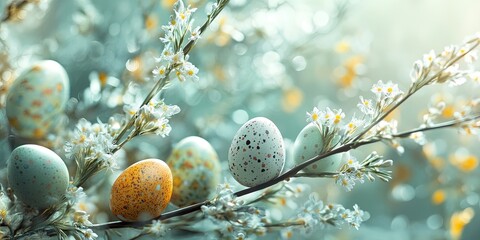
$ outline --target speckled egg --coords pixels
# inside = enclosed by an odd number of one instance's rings
[[[57,62],[50,60],[46,60],[38,62],[21,73],[11,86],[7,95],[6,106],[6,111],[9,124],[17,135],[28,138],[41,139],[56,126],[55,122],[63,111],[69,96],[69,81],[68,76],[64,68]]]
[[[219,183],[221,170],[217,154],[209,142],[202,138],[194,136],[190,136],[182,140],[174,147],[172,152],[167,161],[173,175],[173,192],[171,202],[180,207],[186,206],[206,200],[215,192],[216,188]]]
[[[298,164],[302,163],[322,153],[324,143],[323,138],[319,129],[315,124],[311,123],[304,127],[298,135],[294,143],[293,148],[293,155],[295,163]],[[342,162],[341,154],[336,154],[323,159],[312,164],[305,168],[304,171],[309,173],[332,172],[336,171],[343,165]]]
[[[66,166],[62,159],[54,152],[49,149],[39,145],[27,144],[15,148],[12,152],[7,163],[7,174],[9,185],[13,190],[18,199],[30,206],[39,209],[45,209],[59,202],[66,191],[69,181],[69,174]]]
[[[264,183],[280,175],[285,163],[285,150],[282,135],[274,123],[268,119],[263,117],[257,117],[248,121],[239,129],[235,135],[229,150],[228,161],[230,171],[235,179],[242,185],[250,187]]]
[[[110,198],[110,208],[113,214],[123,221],[133,222],[138,221],[146,221],[158,217],[167,206],[171,198],[173,183],[172,174],[167,164],[161,160],[157,159],[146,159],[133,164],[122,172],[115,181],[112,187]]]

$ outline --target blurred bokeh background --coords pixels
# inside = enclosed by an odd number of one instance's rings
[[[378,80],[394,81],[404,90],[410,85],[409,75],[413,62],[432,49],[440,52],[446,46],[460,43],[468,36],[480,31],[479,2],[471,0],[448,1],[444,0],[371,0],[367,1],[349,0],[257,0],[231,0],[230,5],[204,35],[190,55],[190,59],[200,70],[198,82],[174,82],[162,95],[166,103],[179,105],[182,111],[172,119],[172,131],[169,137],[140,137],[125,146],[126,162],[120,165],[121,169],[136,161],[149,157],[166,159],[175,143],[188,136],[197,135],[207,139],[216,150],[223,165],[223,176],[230,178],[226,167],[227,153],[233,136],[239,127],[250,118],[261,116],[271,119],[281,131],[287,146],[291,146],[297,135],[306,124],[306,112],[315,107],[341,108],[349,117],[353,115],[360,95],[370,96],[370,86]],[[139,104],[152,85],[151,72],[155,66],[154,58],[161,52],[161,26],[168,21],[173,1],[165,0],[74,1],[40,0],[0,24],[1,98],[11,82],[28,65],[38,60],[54,59],[64,66],[70,78],[70,101],[67,108],[67,128],[71,128],[79,118],[105,121],[115,113],[121,113],[123,104]],[[311,239],[476,239],[480,238],[477,227],[480,223],[480,209],[478,157],[478,137],[460,136],[456,130],[449,129],[427,134],[427,144],[420,146],[408,140],[402,141],[406,151],[402,155],[380,143],[353,151],[359,159],[374,150],[394,160],[392,181],[388,183],[378,181],[357,186],[350,192],[346,192],[328,179],[302,179],[296,180],[308,184],[327,202],[338,202],[350,207],[355,203],[370,214],[370,219],[358,230],[332,228],[315,232]],[[400,131],[418,127],[429,106],[441,100],[448,104],[442,116],[449,120],[466,100],[478,96],[478,86],[468,84],[457,88],[438,86],[429,87],[405,103],[392,117],[398,120]],[[108,211],[108,192],[97,186],[86,206],[95,222],[113,220]],[[9,135],[2,105],[0,158],[4,164],[14,143],[21,141]],[[187,1],[199,8],[194,16],[196,25],[203,21],[210,1]],[[119,173],[108,173],[97,178],[105,180],[104,188],[108,188]],[[290,211],[286,206],[270,206],[280,210],[285,217]],[[12,1],[0,0],[0,10]],[[292,159],[288,159],[287,167],[293,166]]]

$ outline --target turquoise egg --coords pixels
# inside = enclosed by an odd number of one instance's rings
[[[294,160],[297,165],[302,163],[322,153],[324,141],[320,131],[318,127],[315,124],[311,123],[304,127],[298,135],[294,143],[293,148],[293,156]],[[310,165],[304,169],[305,172],[310,173],[332,172],[336,172],[344,163],[342,161],[341,154],[336,154],[320,160]]]
[[[15,148],[12,152],[7,163],[7,176],[9,185],[13,190],[18,199],[31,207],[39,209],[45,209],[59,202],[64,195],[68,186],[69,180],[69,174],[66,166],[62,159],[54,152],[49,149],[39,145],[27,144]]]
[[[69,78],[64,68],[57,62],[50,60],[46,60],[35,63],[19,75],[13,83],[8,92],[6,102],[6,112],[9,124],[15,134],[26,138],[39,139],[43,139],[52,129],[56,127],[55,123],[59,118],[64,109],[69,97]]]
[[[220,181],[221,169],[217,153],[207,140],[193,135],[182,140],[174,147],[170,156],[168,157],[167,162],[172,172],[173,178],[173,190],[171,202],[180,207],[186,206],[209,199],[215,191]]]

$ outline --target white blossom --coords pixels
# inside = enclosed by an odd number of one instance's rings
[[[138,115],[135,120],[134,125],[141,136],[142,134],[152,133],[163,137],[168,136],[171,130],[171,126],[169,124],[169,118],[174,115],[180,112],[180,108],[175,105],[168,105],[161,101],[152,100],[147,104],[141,107],[138,111]]]
[[[65,151],[67,158],[74,159],[82,158],[86,161],[93,160],[100,162],[104,166],[110,168],[115,166],[114,160],[112,157],[112,151],[116,146],[113,142],[113,136],[115,133],[109,125],[98,120],[98,123],[92,124],[88,120],[81,118],[77,124],[75,129],[69,134],[69,139],[65,144]]]
[[[315,122],[319,121],[320,117],[320,112],[318,108],[316,107],[315,106],[311,112],[307,112],[307,122]]]
[[[98,238],[98,235],[90,229],[84,229],[86,230],[82,230],[82,232],[86,240],[93,240]]]
[[[360,96],[360,102],[357,106],[360,110],[360,111],[366,115],[371,116],[375,114],[374,102],[372,100],[368,99],[366,99],[362,96]]]
[[[352,135],[359,127],[363,126],[364,122],[363,120],[359,119],[354,116],[343,128],[344,128],[344,134],[348,135]]]
[[[162,237],[166,235],[168,229],[167,228],[161,221],[157,220],[153,220],[151,224],[147,225],[143,230],[145,233],[153,235],[156,237]]]
[[[436,59],[436,55],[434,51],[435,50],[431,50],[431,51],[423,56],[423,65],[427,68],[428,68],[433,64]]]

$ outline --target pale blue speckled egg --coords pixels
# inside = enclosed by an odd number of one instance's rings
[[[172,171],[173,179],[173,192],[171,202],[180,207],[186,206],[209,199],[215,191],[220,181],[221,169],[219,160],[216,152],[209,142],[202,138],[193,136],[182,139],[174,148],[171,154],[167,160],[167,163]]]
[[[39,209],[45,209],[59,202],[66,191],[69,181],[69,174],[66,166],[62,159],[54,152],[49,149],[38,145],[28,144],[17,147],[13,150],[7,163],[7,174],[9,185],[13,190],[18,199],[30,206]]]
[[[324,141],[320,131],[318,127],[315,124],[311,123],[304,127],[298,135],[294,143],[293,148],[293,156],[294,160],[297,165],[302,163],[322,153]],[[343,165],[342,161],[341,154],[336,154],[320,160],[308,166],[308,167],[303,170],[308,173],[335,172]]]
[[[69,78],[64,68],[57,62],[50,60],[45,60],[34,64],[19,75],[10,88],[7,95],[6,106],[6,113],[10,126],[17,135],[28,138],[43,139],[47,133],[57,126],[55,123],[63,111],[69,96]]]
[[[257,117],[246,122],[237,132],[234,137],[229,150],[228,159],[229,169],[235,179],[242,185],[250,187],[264,183],[280,175],[285,163],[285,150],[283,138],[279,130],[271,120],[263,117]]]

